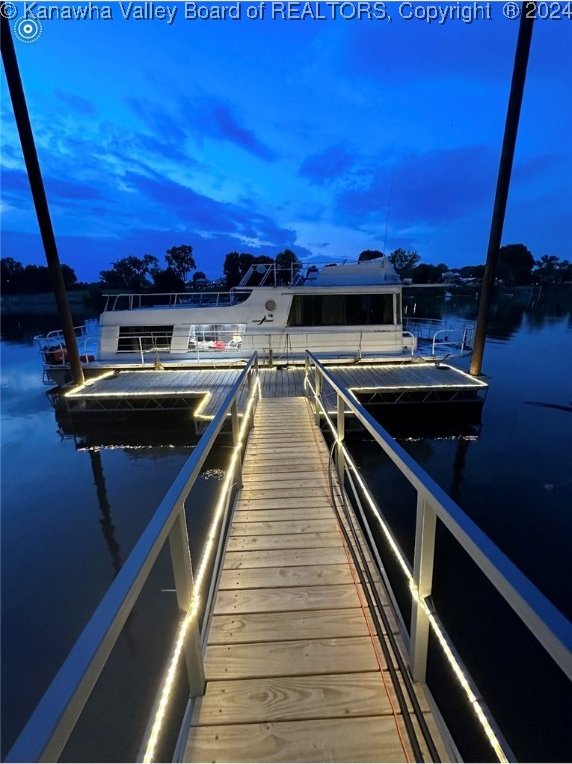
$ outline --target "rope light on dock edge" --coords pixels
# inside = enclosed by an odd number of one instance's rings
[[[474,712],[485,734],[499,761],[504,764],[509,761],[500,742],[487,717],[480,700],[474,693],[462,668],[451,649],[441,627],[424,598],[420,596],[409,565],[395,541],[389,528],[360,474],[356,464],[338,434],[333,422],[318,396],[307,376],[304,381],[311,391],[317,404],[321,409],[336,441],[343,451],[346,462],[351,468],[386,539],[406,577],[412,598],[424,611],[447,660],[450,665]]]
[[[231,490],[234,472],[244,441],[250,415],[257,395],[260,395],[260,379],[256,376],[256,382],[249,397],[242,421],[237,441],[233,449],[224,480],[221,487],[210,530],[201,559],[194,583],[193,594],[190,606],[179,626],[175,643],[164,678],[156,711],[144,756],[143,761],[147,763],[153,761],[166,712],[173,688],[177,666],[180,659],[188,632],[198,613],[200,601],[200,592],[215,544],[218,539],[217,533],[219,521],[223,512],[228,491]]]

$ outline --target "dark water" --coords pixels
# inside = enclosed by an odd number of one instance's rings
[[[191,423],[179,423],[176,429],[152,427],[79,432],[73,438],[61,432],[41,381],[39,356],[32,342],[33,334],[58,327],[55,315],[9,315],[2,322],[2,742],[5,755],[193,447]],[[539,296],[525,291],[497,299],[483,367],[491,384],[476,439],[422,437],[402,443],[561,611],[570,613],[570,541],[572,534],[572,294],[563,290]],[[565,720],[571,718],[569,689],[527,642],[459,550],[439,534],[434,600],[486,697],[501,698],[494,710],[519,758],[526,760],[571,760],[570,739]],[[174,630],[176,611],[168,555],[158,565],[117,646],[99,693],[88,706],[85,726],[73,737],[66,760],[130,760],[137,754],[137,741],[126,741],[125,729],[143,730],[164,657],[164,634]],[[406,551],[412,548],[414,499],[367,439],[352,437],[351,445]],[[208,515],[209,499],[223,474],[225,447],[218,448],[187,509],[195,562]],[[444,302],[426,294],[407,299],[408,313],[433,318],[447,313],[473,319],[476,309],[474,294]],[[454,729],[464,737],[466,758],[484,760],[488,756],[463,720]],[[461,703],[452,690],[439,700],[453,716]],[[447,670],[431,657],[429,677],[438,683]],[[530,722],[530,696],[544,711]],[[109,706],[105,685],[114,686],[115,706]],[[516,708],[516,714],[503,710],[507,704]],[[119,683],[112,678],[121,670]]]
[[[399,440],[404,447],[501,549],[568,618],[572,610],[570,548],[572,536],[572,290],[541,294],[533,303],[529,290],[498,298],[494,308],[483,368],[490,386],[476,435],[469,439],[423,437],[423,424],[413,428],[415,437]],[[570,684],[448,533],[438,529],[433,597],[439,614],[519,761],[571,761],[572,749],[569,721],[572,717],[572,696]],[[365,437],[354,436],[350,446],[410,562],[413,557],[416,494],[388,459]],[[467,760],[489,761],[491,751],[467,721],[471,716],[452,682],[443,682],[448,672],[436,649],[430,652],[428,679]],[[443,304],[417,297],[409,301],[420,315],[452,314],[473,319],[476,306],[470,298],[458,298]],[[410,599],[398,569],[389,562],[389,570],[406,623],[410,616]],[[455,363],[468,371],[468,360]]]
[[[2,668],[2,753],[6,754],[133,547],[196,442],[192,421],[179,416],[176,422],[135,423],[114,422],[98,429],[77,427],[75,433],[63,432],[41,381],[41,360],[32,339],[35,333],[57,327],[57,317],[52,314],[10,315],[2,318],[2,534],[1,538]],[[68,760],[134,760],[137,754],[138,734],[125,736],[125,728],[143,732],[167,654],[164,648],[172,641],[164,636],[174,630],[178,616],[168,553],[162,555],[114,651],[113,658],[86,713],[86,720],[72,739],[64,758]],[[197,565],[212,496],[224,474],[225,449],[223,444],[213,453],[187,504],[193,561]]]

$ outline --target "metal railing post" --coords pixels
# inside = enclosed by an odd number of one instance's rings
[[[316,399],[315,402],[315,421],[317,426],[321,425],[320,424],[320,411],[318,401],[320,397],[322,390],[322,379],[320,371],[316,364],[314,378]]]
[[[422,493],[418,491],[416,522],[414,562],[413,578],[418,591],[419,598],[423,599],[431,595],[434,561],[436,522],[436,513],[425,499]],[[419,682],[425,682],[426,675],[429,629],[429,619],[419,600],[413,599],[412,606],[410,646],[410,654],[413,679]]]
[[[169,534],[169,544],[173,569],[178,606],[180,610],[186,614],[191,606],[194,590],[194,585],[190,552],[184,508],[184,503]],[[206,684],[197,614],[189,628],[185,643],[184,653],[191,698],[204,694]]]
[[[336,459],[339,478],[342,489],[344,484],[344,480],[345,460],[343,450],[343,442],[345,434],[345,403],[342,397],[337,393],[337,434],[338,440],[336,450]]]
[[[233,446],[237,444],[239,440],[239,432],[240,430],[238,412],[237,399],[235,398],[231,407],[231,420],[232,430]],[[237,485],[240,489],[242,486],[242,456],[240,452],[238,452],[235,470],[235,477]]]

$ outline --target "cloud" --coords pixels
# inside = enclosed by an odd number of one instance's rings
[[[101,192],[97,189],[83,183],[48,176],[44,178],[44,183],[48,197],[56,201],[70,202],[101,199]],[[31,198],[31,193],[29,181],[26,173],[22,171],[2,169],[2,178],[3,194],[15,201],[21,202],[25,200],[27,203]]]
[[[144,197],[152,202],[163,214],[157,219],[164,224],[170,221],[171,225],[183,226],[202,235],[209,237],[223,235],[236,237],[242,246],[273,247],[278,251],[285,246],[294,246],[296,241],[296,231],[280,225],[267,215],[256,211],[251,206],[219,201],[174,181],[156,176],[149,177],[132,173],[125,178],[131,187]]]
[[[273,161],[278,155],[258,137],[254,131],[242,125],[230,105],[219,98],[208,96],[181,99],[169,110],[144,98],[128,98],[126,102],[131,109],[153,133],[160,153],[169,155],[169,146],[174,154],[178,153],[191,136],[201,141],[205,136],[218,141],[228,142],[265,161]],[[145,136],[146,141],[151,140]]]
[[[257,137],[254,131],[241,125],[229,104],[217,98],[200,98],[194,104],[194,114],[191,118],[202,134],[223,141],[236,145],[256,157],[265,161],[274,161],[277,157],[277,153]]]
[[[354,158],[342,145],[334,145],[321,152],[306,157],[300,166],[299,171],[300,175],[316,185],[322,185],[337,179],[354,164]]]
[[[77,115],[88,117],[94,116],[96,113],[96,109],[92,102],[82,97],[57,89],[53,92],[55,97]]]
[[[496,165],[493,153],[484,147],[474,146],[433,151],[422,154],[410,154],[397,162],[393,171],[385,166],[374,172],[370,179],[360,187],[347,189],[337,199],[337,210],[346,222],[352,224],[383,220],[386,216],[389,203],[389,218],[392,225],[436,225],[458,218],[492,201],[496,176]]]

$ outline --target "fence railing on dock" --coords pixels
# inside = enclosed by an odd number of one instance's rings
[[[306,393],[312,403],[317,423],[324,418],[332,433],[340,483],[349,490],[348,497],[366,531],[371,553],[378,564],[381,575],[386,577],[367,516],[373,516],[393,553],[411,594],[411,629],[408,635],[403,625],[404,637],[408,639],[411,671],[415,680],[425,683],[430,630],[434,634],[499,760],[504,761],[516,760],[444,627],[431,598],[434,566],[437,519],[442,524],[489,580],[500,595],[521,619],[534,637],[545,649],[566,676],[572,680],[572,629],[569,622],[502,552],[491,541],[465,513],[364,408],[351,393],[337,382],[334,375],[309,350],[306,354],[305,379]],[[408,560],[361,475],[359,469],[344,442],[345,415],[350,411],[417,492],[417,500],[413,566]],[[336,398],[336,416],[334,421],[323,398],[324,391]]]
[[[178,606],[182,617],[165,682],[156,705],[154,721],[160,720],[179,656],[183,655],[186,665],[191,697],[204,691],[202,636],[199,630],[199,611],[208,612],[212,602],[222,546],[220,529],[224,527],[234,488],[241,483],[241,455],[260,390],[258,374],[258,356],[254,354],[232,387],[197,446],[168,491],[124,564],[8,755],[5,761],[54,761],[58,759],[78,720],[164,545],[169,542]],[[232,426],[233,450],[219,493],[207,539],[197,571],[193,578],[185,512],[185,502],[229,414]],[[249,390],[248,401],[240,423],[237,400],[246,386]],[[152,750],[156,741],[156,723],[150,727],[146,748]],[[214,558],[214,569],[209,581],[207,575]]]

